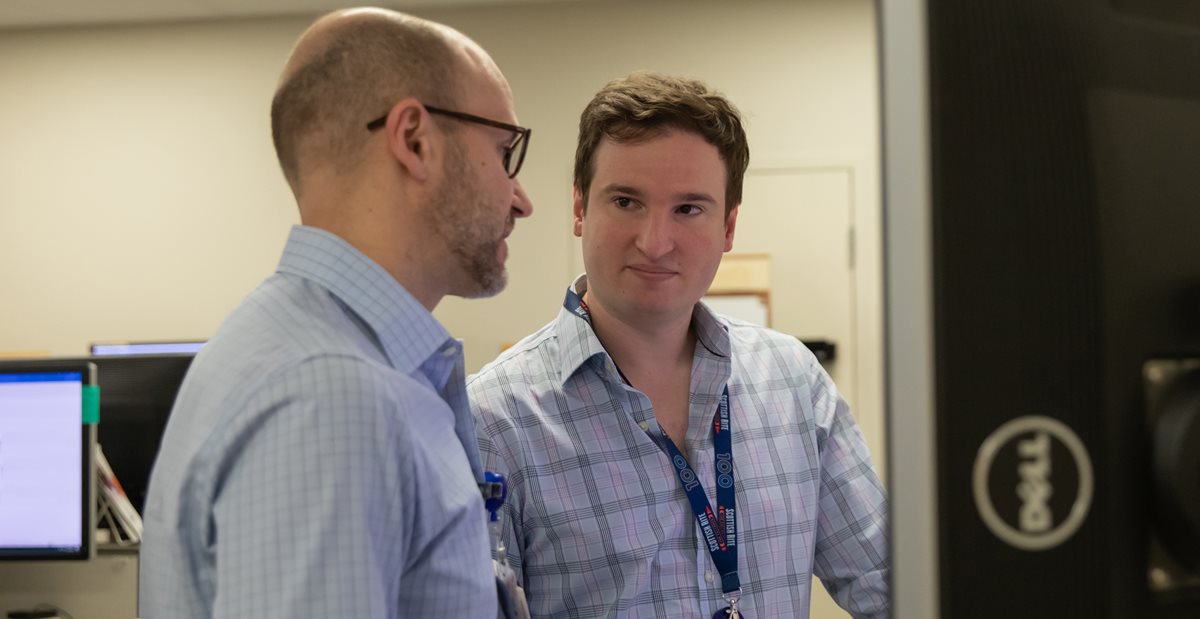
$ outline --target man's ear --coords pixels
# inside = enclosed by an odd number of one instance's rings
[[[415,179],[423,181],[428,178],[431,168],[434,134],[431,116],[415,98],[407,98],[396,103],[389,112],[384,130],[387,135],[389,150],[398,163]]]
[[[582,228],[586,207],[585,200],[578,186],[573,187],[573,211],[574,215],[573,232],[576,237],[582,237]]]
[[[732,209],[726,217],[725,227],[726,227],[724,252],[728,252],[732,249],[737,217],[740,208],[740,204]]]

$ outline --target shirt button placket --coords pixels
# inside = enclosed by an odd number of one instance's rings
[[[707,549],[706,543],[699,531],[699,527],[695,525],[695,519],[693,515],[690,519],[697,536],[697,557],[698,577],[703,580],[698,584],[702,594],[701,599],[708,599],[714,592],[720,596],[720,580]],[[690,506],[687,512],[691,513]]]

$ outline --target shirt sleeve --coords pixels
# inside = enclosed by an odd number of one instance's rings
[[[230,432],[215,487],[211,525],[215,543],[215,618],[334,617],[390,618],[406,615],[405,604],[432,616],[495,616],[495,604],[491,570],[478,565],[486,556],[481,515],[446,501],[445,482],[431,470],[421,414],[432,413],[419,392],[390,384],[387,375],[362,360],[322,357],[281,372],[251,401]],[[449,436],[454,436],[451,421],[446,421]]]
[[[849,409],[829,377],[813,357],[813,409],[817,419],[821,474],[814,571],[836,602],[854,617],[880,619],[890,616],[889,579],[890,564],[887,535],[887,503],[885,494],[871,460],[867,445]]]

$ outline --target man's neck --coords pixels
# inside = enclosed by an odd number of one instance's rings
[[[347,196],[336,202],[331,198],[320,200],[321,196],[312,196],[301,203],[301,220],[304,225],[320,228],[337,235],[383,268],[423,306],[431,313],[448,291],[445,283],[451,275],[445,271],[450,260],[436,258],[443,252],[438,237],[420,227],[419,223],[400,225],[373,212],[387,209],[367,208],[353,196]]]
[[[691,314],[658,321],[643,321],[633,320],[610,313],[586,291],[583,300],[587,304],[593,328],[599,340],[626,377],[638,387],[647,382],[657,383],[684,370],[689,374],[695,345],[695,337],[691,330]]]

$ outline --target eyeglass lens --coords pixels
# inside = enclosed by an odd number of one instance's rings
[[[518,133],[514,141],[507,150],[504,163],[507,172],[510,178],[515,177],[519,171],[522,165],[528,143],[525,133]]]

